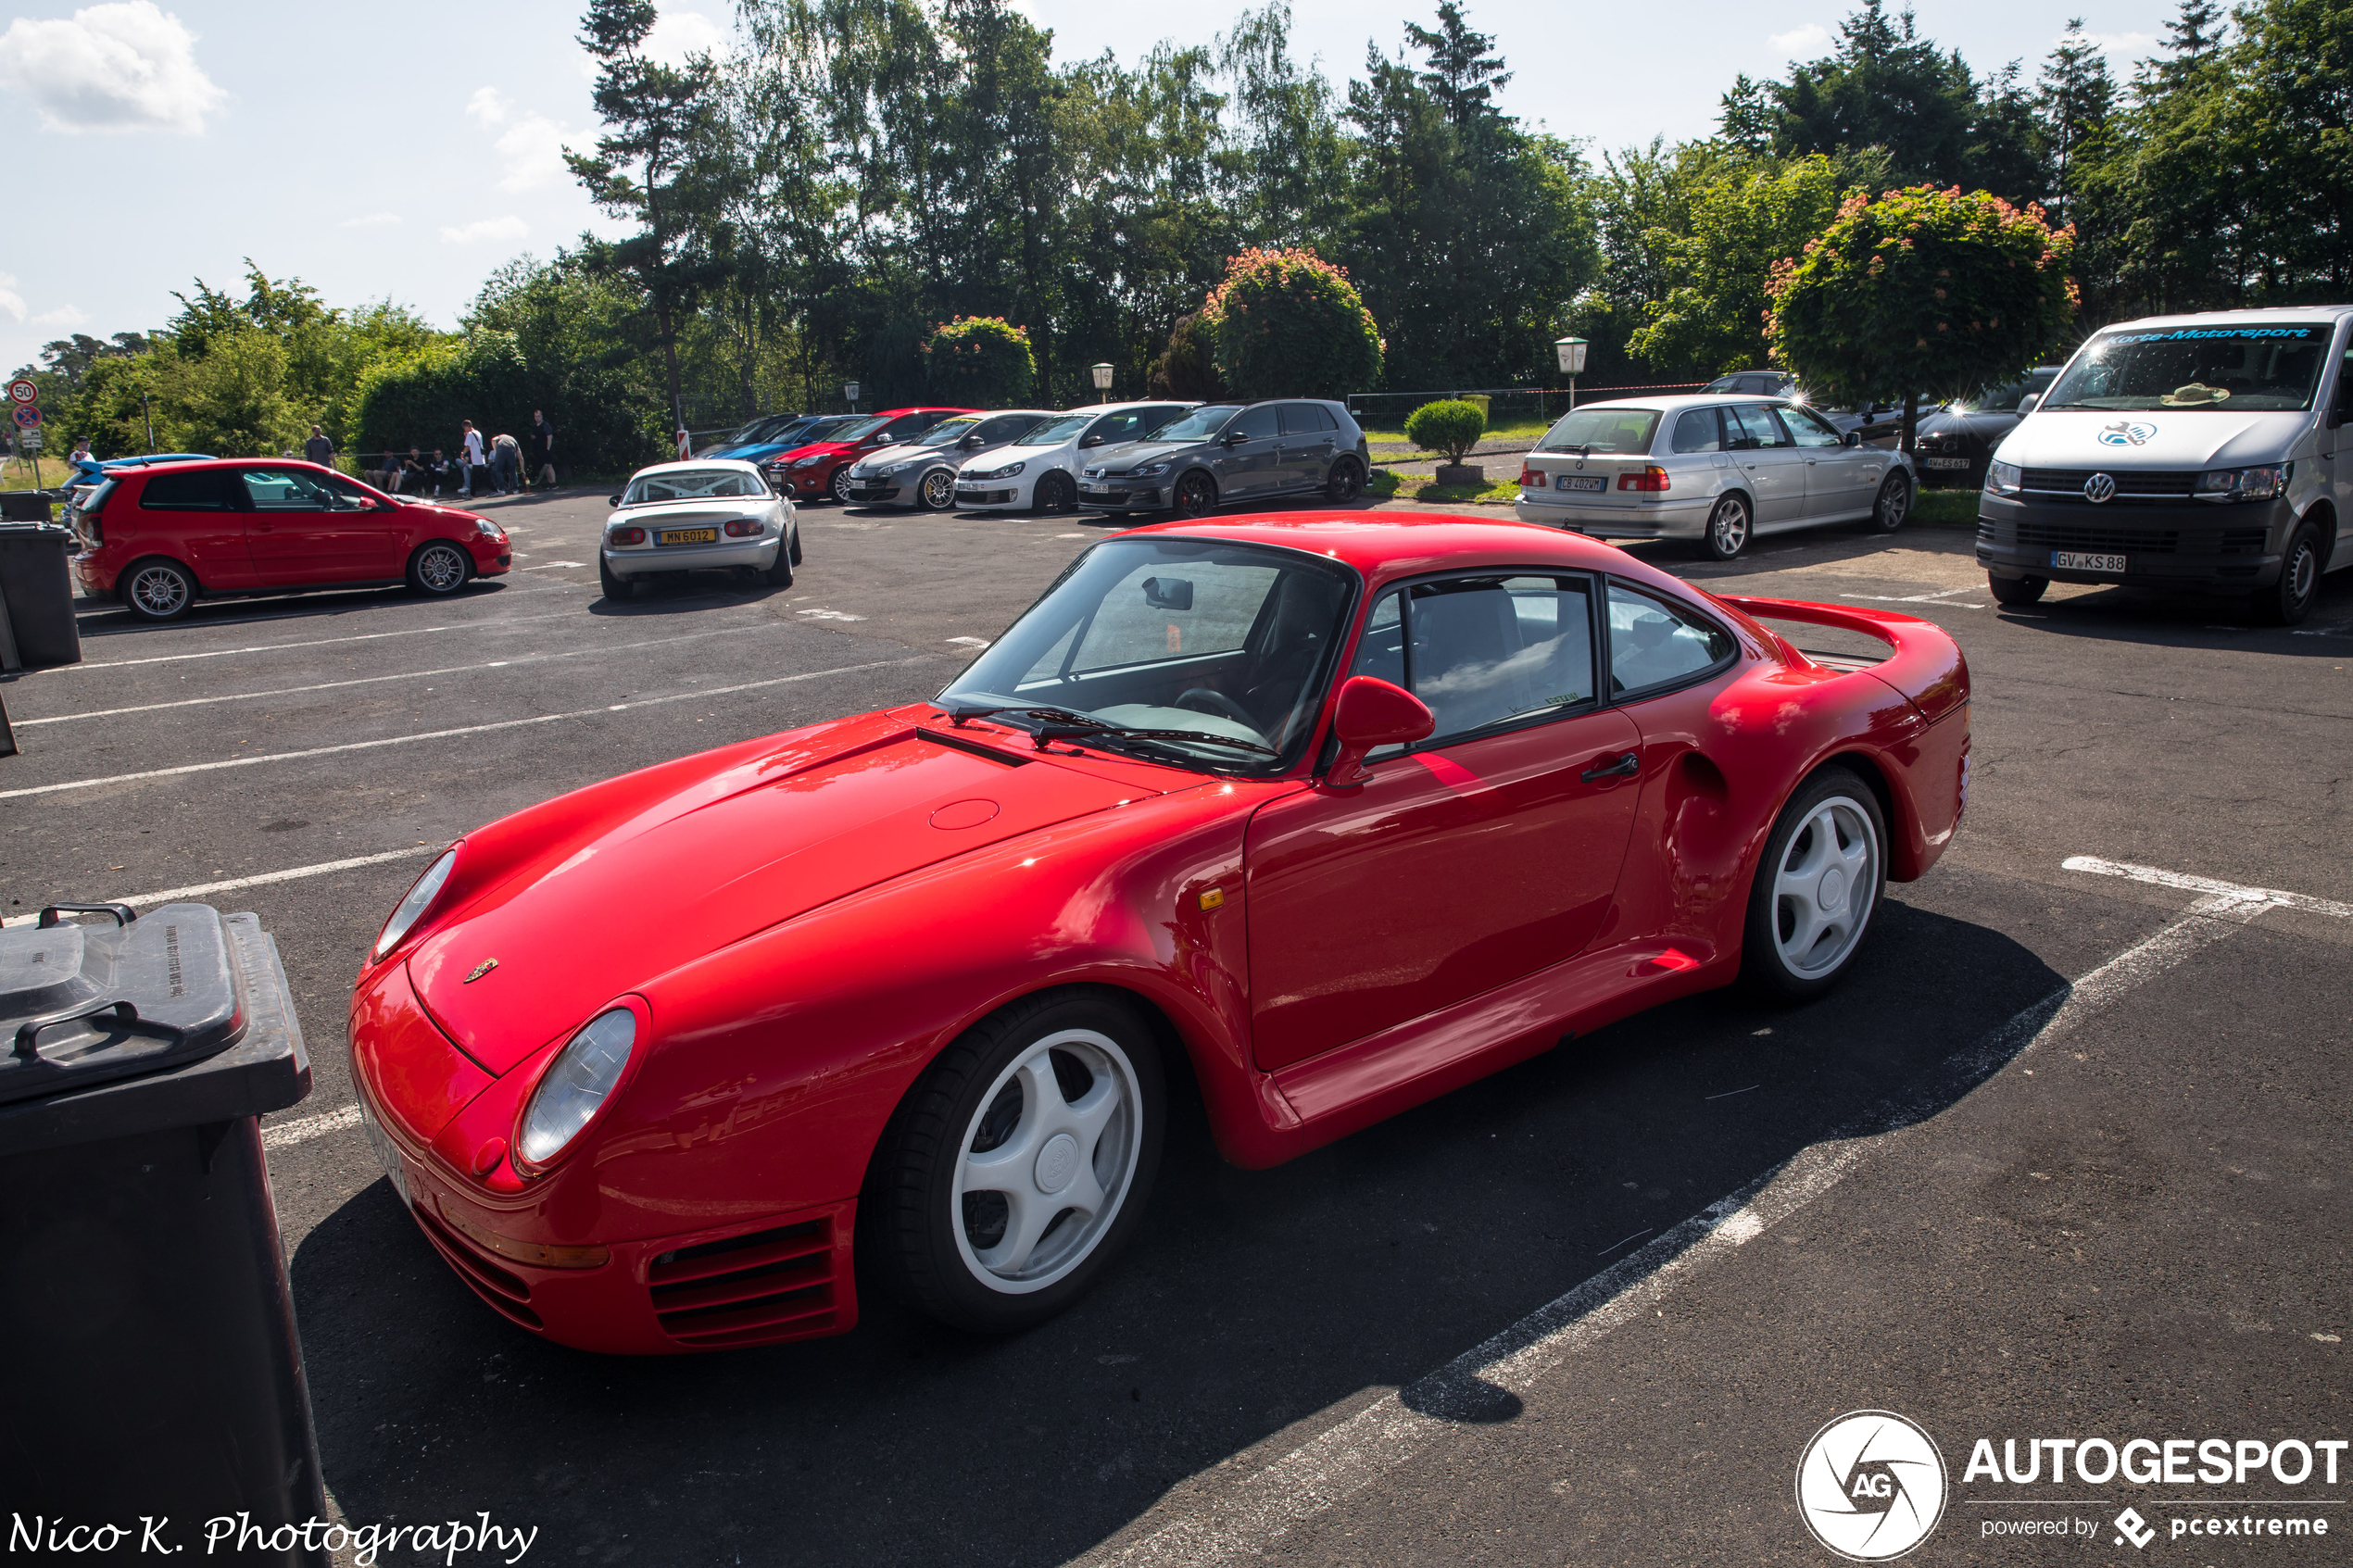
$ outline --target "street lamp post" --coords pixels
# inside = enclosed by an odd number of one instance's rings
[[[1113,384],[1114,366],[1107,362],[1101,362],[1089,367],[1093,386],[1101,395],[1099,402],[1107,403],[1109,392]]]
[[[856,382],[848,382],[843,384],[842,390],[844,397],[849,408],[850,412],[854,415],[861,392],[861,384]]]
[[[1588,340],[1576,337],[1565,337],[1555,342],[1559,368],[1568,380],[1568,408],[1573,411],[1575,405],[1575,380],[1585,369],[1589,345]]]

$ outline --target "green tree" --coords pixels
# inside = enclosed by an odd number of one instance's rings
[[[2050,227],[2037,207],[2018,207],[1992,194],[1921,186],[1846,201],[1823,233],[1774,269],[1768,334],[1777,358],[1809,384],[1853,397],[1902,398],[1904,448],[1912,449],[1920,394],[1957,394],[2020,375],[2061,337],[2074,314],[2075,290],[2068,272],[2073,235]]]
[[[1217,369],[1237,395],[1250,399],[1292,396],[1336,398],[1375,383],[1381,370],[1383,347],[1374,320],[1342,269],[1321,259],[1310,249],[1249,250],[1230,259],[1226,279],[1202,307],[1202,319],[1214,335]]]
[[[184,362],[185,379],[177,389],[178,414],[195,448],[220,457],[271,457],[299,446],[308,421],[287,395],[288,367],[285,346],[274,334],[253,325],[211,335],[202,359]]]
[[[1407,416],[1403,433],[1419,449],[1442,452],[1450,464],[1460,465],[1484,433],[1488,418],[1481,404],[1462,399],[1443,399],[1423,405]]]
[[[2063,222],[2074,221],[2074,197],[2086,164],[2095,164],[2115,107],[2116,87],[2103,50],[2084,34],[2082,18],[2074,18],[2043,68],[2037,85],[2037,109],[2049,156],[2053,212]]]
[[[1038,373],[1026,330],[998,318],[962,317],[936,327],[923,345],[933,397],[943,402],[986,408],[1028,403]]]
[[[1667,373],[1707,377],[1760,365],[1766,358],[1767,289],[1774,261],[1793,254],[1831,220],[1843,194],[1831,158],[1817,154],[1781,165],[1768,163],[1728,167],[1690,201],[1686,232],[1657,237],[1663,273],[1674,281],[1662,295],[1644,304],[1645,322],[1628,341],[1630,351]]]

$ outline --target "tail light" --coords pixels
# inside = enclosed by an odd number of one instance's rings
[[[635,527],[626,527],[612,531],[609,540],[615,545],[639,545],[645,543],[646,533],[645,529]]]
[[[1617,487],[1621,491],[1661,493],[1668,491],[1671,487],[1668,474],[1661,466],[1647,465],[1641,469],[1620,472]]]
[[[1546,477],[1541,471],[1534,470],[1530,467],[1524,467],[1517,482],[1521,488],[1546,488]]]
[[[763,525],[756,520],[732,520],[724,524],[724,533],[730,537],[740,538],[757,536],[762,532]]]

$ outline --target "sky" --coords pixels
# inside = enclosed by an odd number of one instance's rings
[[[248,256],[271,277],[300,276],[337,306],[389,297],[447,329],[494,268],[523,252],[544,256],[602,222],[561,164],[560,148],[593,144],[592,62],[577,43],[579,0],[411,0],[393,9],[280,0],[14,0],[0,39],[0,117],[14,153],[0,217],[0,369],[31,362],[41,344],[80,330],[98,336],[162,325],[194,278],[237,289]],[[1709,134],[1722,93],[1739,71],[1762,79],[1826,51],[1850,6],[1795,0],[1767,8],[1739,0],[1682,0],[1665,13],[1565,0],[1467,0],[1471,25],[1493,34],[1515,76],[1499,99],[1525,122],[1604,148]],[[2030,79],[2071,14],[2108,48],[2120,78],[2157,46],[2173,0],[1919,0],[1919,28],[1985,72],[2020,58]],[[1204,44],[1245,8],[1244,0],[1201,0],[1174,11],[1084,0],[1015,0],[1054,35],[1056,57],[1138,56],[1161,39]],[[1436,0],[1293,0],[1293,50],[1339,83],[1361,69],[1368,42],[1394,55],[1407,19],[1428,21]],[[725,0],[664,5],[652,47],[671,56],[725,43],[735,13]]]

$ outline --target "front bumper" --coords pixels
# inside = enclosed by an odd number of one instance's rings
[[[2030,501],[1982,495],[1975,558],[1991,574],[2006,578],[2033,577],[2066,583],[2125,584],[2237,591],[2266,587],[2276,582],[2296,515],[2285,497],[2269,503],[2160,505]],[[2126,560],[2123,571],[2059,569],[2050,564],[2056,553],[2122,555]]]
[[[623,579],[668,571],[749,567],[763,571],[774,567],[783,535],[771,534],[760,538],[726,539],[702,545],[669,546],[603,546],[602,555],[607,568],[615,577]]]
[[[829,498],[833,470],[821,467],[805,470],[768,470],[770,476],[779,486],[796,498]]]
[[[1102,481],[1081,481],[1077,504],[1084,509],[1103,510],[1138,510],[1156,508],[1165,505],[1166,488],[1158,482],[1132,482],[1114,479]]]
[[[1020,507],[1024,501],[1024,490],[1019,484],[1002,483],[987,485],[970,485],[960,483],[955,490],[955,503],[961,508],[1011,508]]]
[[[1714,498],[1642,505],[1638,508],[1599,507],[1554,498],[1554,492],[1533,494],[1524,490],[1514,509],[1518,521],[1571,530],[1602,538],[1652,539],[1662,538],[1696,539],[1703,536]]]
[[[847,487],[847,498],[851,504],[869,505],[889,504],[897,502],[901,494],[901,487],[875,479],[863,480],[853,477]]]

